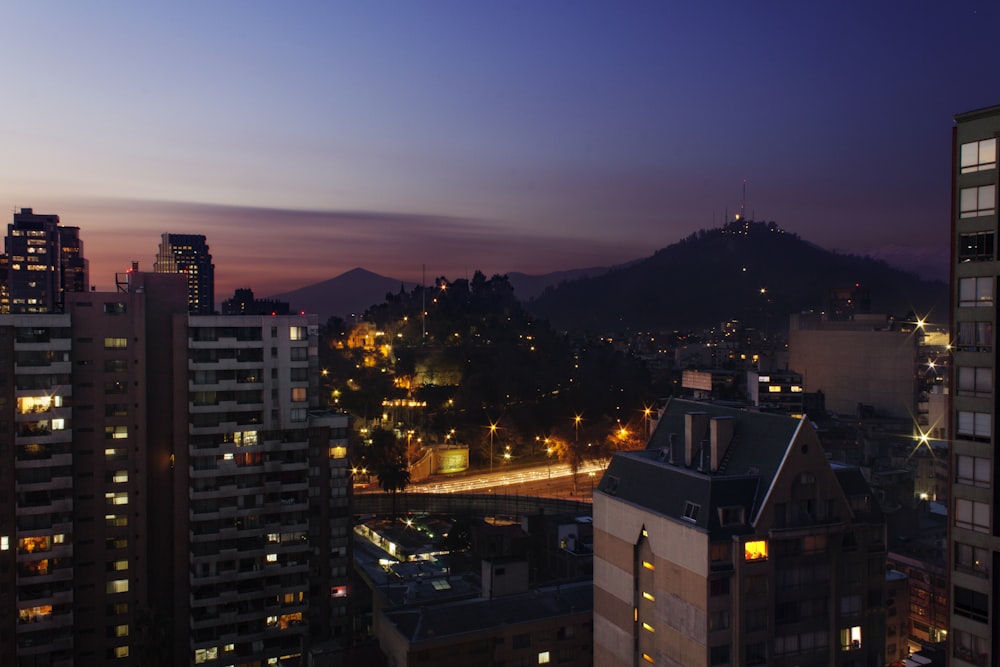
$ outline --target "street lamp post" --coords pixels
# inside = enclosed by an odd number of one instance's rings
[[[579,440],[578,433],[579,429],[579,425],[582,418],[578,413],[574,418],[575,436],[575,443],[578,444]]]
[[[490,472],[493,473],[493,447],[494,435],[496,431],[497,427],[496,423],[491,422],[489,427],[490,429],[490,452],[489,456],[490,460]]]

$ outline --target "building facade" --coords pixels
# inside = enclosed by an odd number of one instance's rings
[[[316,317],[241,317],[189,315],[187,283],[184,276],[130,272],[119,292],[70,294],[63,315],[0,315],[0,433],[8,433],[14,446],[0,448],[0,469],[14,472],[0,475],[0,653],[16,665],[118,664],[123,665],[266,665],[300,658],[312,645],[342,636],[346,627],[348,540],[347,416],[319,410]]]
[[[62,313],[65,293],[86,292],[89,288],[88,266],[83,254],[83,245],[79,235],[79,228],[60,226],[59,215],[35,214],[31,208],[22,208],[20,212],[14,214],[12,223],[8,225],[3,266],[6,271],[4,293],[0,299],[1,312],[22,313]]]
[[[997,615],[997,573],[1000,566],[1000,529],[995,511],[1000,505],[996,480],[999,459],[995,453],[997,408],[996,307],[997,282],[1000,270],[996,255],[998,166],[997,145],[1000,134],[1000,106],[957,115],[953,136],[952,253],[952,316],[953,364],[951,380],[951,491],[950,552],[951,613],[949,638],[953,665],[991,665],[1000,660],[1000,632]]]
[[[808,420],[672,399],[666,406],[645,450],[615,455],[594,496],[594,665],[669,665],[878,665],[884,660],[886,641],[885,525],[857,468],[831,467]]]
[[[187,277],[189,311],[196,314],[209,315],[214,312],[214,266],[205,235],[163,233],[154,264],[154,271],[158,273],[181,273]]]

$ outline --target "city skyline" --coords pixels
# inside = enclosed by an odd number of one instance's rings
[[[473,271],[534,273],[616,264],[643,257],[702,228],[717,227],[740,210],[746,180],[746,215],[776,223],[825,248],[875,256],[929,277],[945,278],[948,264],[949,132],[954,114],[996,103],[991,31],[999,10],[982,2],[864,7],[643,6],[425,3],[348,6],[308,3],[291,11],[283,6],[220,3],[180,12],[176,7],[99,7],[14,5],[1,13],[15,29],[0,46],[0,79],[16,101],[3,110],[0,139],[11,157],[0,169],[8,212],[27,206],[80,228],[97,289],[108,289],[134,259],[148,270],[162,232],[205,234],[216,256],[219,297],[245,286],[264,296],[319,282],[358,266],[396,278],[464,277]]]

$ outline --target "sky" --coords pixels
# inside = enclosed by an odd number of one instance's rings
[[[928,277],[947,278],[952,126],[955,113],[1000,104],[995,32],[1000,23],[1000,4],[990,0],[847,2],[686,2],[667,0],[297,1],[62,2],[9,0],[0,5],[5,34],[0,43],[0,196],[7,218],[22,207],[60,215],[63,224],[80,226],[93,284],[103,291],[134,261],[150,271],[162,232],[206,234],[216,265],[216,296],[221,300],[242,286],[264,296],[319,282],[359,266],[401,280],[515,272],[533,273],[618,264],[646,256],[701,229],[716,228],[739,212],[780,226],[828,249],[875,256]]]

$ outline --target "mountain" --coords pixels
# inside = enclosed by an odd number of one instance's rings
[[[561,329],[601,332],[627,331],[664,331],[714,327],[727,320],[740,320],[753,327],[784,327],[789,313],[826,309],[830,289],[858,286],[871,292],[871,313],[888,313],[901,318],[912,312],[943,322],[948,316],[948,287],[944,282],[923,280],[919,276],[890,267],[883,261],[825,250],[777,227],[774,223],[737,222],[716,230],[702,231],[656,252],[650,258],[612,269],[602,275],[584,278],[549,288],[528,304],[529,311]]]
[[[338,276],[291,291],[271,296],[270,298],[289,302],[294,311],[302,310],[319,315],[322,323],[332,316],[338,316],[348,320],[352,314],[363,314],[371,305],[383,303],[387,294],[399,292],[402,286],[408,291],[415,287],[417,283],[408,283],[371,272],[361,268],[355,268]]]
[[[528,301],[538,296],[548,287],[583,278],[600,276],[612,269],[608,267],[594,267],[590,268],[560,271],[539,275],[533,275],[517,272],[506,273],[509,282],[514,289],[516,297],[521,301]]]

